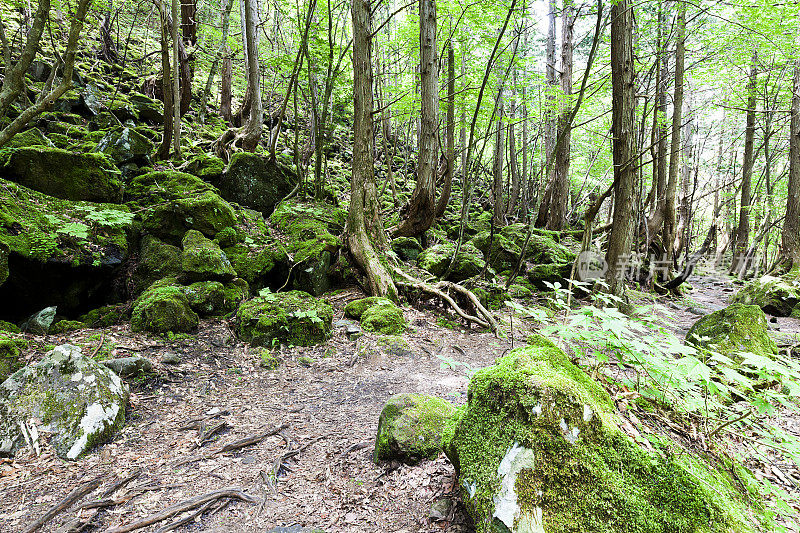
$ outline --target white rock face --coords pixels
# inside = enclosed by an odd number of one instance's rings
[[[513,533],[545,533],[542,523],[542,512],[541,508],[535,508],[532,513],[523,513],[519,506],[515,486],[518,474],[525,469],[533,469],[535,459],[533,450],[521,446],[515,442],[506,453],[497,469],[501,484],[500,488],[494,499],[494,510],[493,517],[501,522]]]
[[[99,443],[106,441],[123,425],[129,392],[127,387],[113,371],[83,355],[79,347],[63,344],[50,352],[38,363],[21,369],[0,385],[0,455],[11,455],[25,443],[25,437],[20,429],[22,423],[32,420],[41,421],[40,426],[30,433],[35,434],[46,432],[52,434],[50,441],[58,455],[64,459],[75,460]]]

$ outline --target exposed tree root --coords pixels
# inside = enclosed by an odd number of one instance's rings
[[[235,152],[246,151],[244,144],[247,140],[248,133],[245,127],[240,128],[229,128],[218,138],[211,144],[211,149],[214,155],[220,158],[227,164],[232,156]]]
[[[437,297],[444,301],[462,318],[481,327],[488,327],[494,332],[498,332],[498,326],[492,314],[483,306],[475,295],[469,290],[458,284],[447,281],[440,281],[432,285],[421,280],[413,277],[398,268],[394,268],[393,270],[397,276],[401,277],[404,281],[395,281],[395,284],[400,287],[419,290]],[[467,299],[475,308],[481,316],[471,315],[465,312],[458,304],[453,297],[448,294],[448,291],[456,292],[467,298]]]

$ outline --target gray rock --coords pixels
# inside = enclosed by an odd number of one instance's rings
[[[67,344],[56,347],[37,364],[28,366],[16,372],[0,385],[0,455],[12,455],[33,435],[51,432],[50,442],[60,458],[75,460],[100,443],[107,441],[124,423],[126,406],[129,394],[128,388],[114,372],[82,354],[79,347]],[[36,426],[30,426],[32,420],[37,420]]]
[[[358,326],[353,324],[346,327],[346,331],[345,332],[347,337],[351,340],[355,340],[362,336],[363,336],[363,330]]]
[[[175,365],[180,364],[182,361],[180,355],[175,352],[166,352],[161,358],[161,362],[164,364],[168,364]]]
[[[446,498],[442,498],[433,502],[431,508],[429,515],[430,518],[435,521],[439,521],[446,520],[449,514],[453,504],[452,500]]]
[[[152,372],[153,366],[149,359],[139,356],[133,356],[129,357],[119,358],[102,361],[102,364],[113,371],[119,376],[123,378],[132,378]]]
[[[244,152],[240,152],[233,155],[228,166],[219,182],[214,184],[219,187],[222,197],[226,199],[254,209],[268,216],[274,209],[276,204],[291,192],[298,179],[291,168],[262,156]]]
[[[154,145],[145,137],[135,130],[128,128],[123,128],[110,131],[100,140],[94,150],[94,152],[105,153],[119,165],[130,163],[145,165],[150,165],[150,155],[154,150]]]
[[[54,320],[56,314],[57,308],[56,306],[51,306],[40,311],[30,317],[23,326],[23,331],[37,335],[47,335],[50,327]]]

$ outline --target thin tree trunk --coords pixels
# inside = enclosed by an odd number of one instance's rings
[[[438,218],[443,216],[449,202],[454,174],[455,160],[455,62],[454,50],[452,40],[448,40],[447,57],[448,70],[447,89],[446,135],[446,167],[445,178],[436,208],[436,217]],[[391,166],[389,170],[391,173]]]
[[[789,136],[789,168],[787,190],[786,216],[782,230],[780,254],[775,270],[780,273],[789,272],[800,266],[800,60],[796,60],[794,68],[792,91],[790,129]]]
[[[227,48],[227,41],[229,32],[230,14],[232,10],[233,0],[223,0],[223,4],[221,12],[221,17],[222,35],[220,44],[215,54],[202,96],[199,114],[199,122],[204,124],[207,111],[208,101],[218,66],[223,57]],[[223,76],[225,74],[223,65]]]
[[[170,64],[170,40],[166,7],[162,2],[158,3],[160,15],[160,39],[162,71],[162,99],[164,107],[164,127],[162,141],[157,152],[157,159],[162,160],[169,159],[172,144],[174,112],[173,107],[172,74],[172,70]]]
[[[172,0],[172,30],[171,34],[172,40],[173,62],[175,73],[173,80],[173,156],[177,158],[181,157],[181,115],[180,110],[181,94],[180,77],[178,71],[180,63],[180,58],[179,51],[180,43],[177,23],[179,6],[178,4],[179,0]]]
[[[230,125],[233,119],[232,104],[232,63],[231,50],[226,44],[223,53],[220,87],[220,115],[226,123]]]
[[[615,187],[614,198],[613,224],[605,260],[608,266],[606,281],[610,293],[620,297],[624,291],[624,260],[630,252],[634,219],[633,218],[634,195],[636,176],[636,160],[634,126],[635,116],[634,64],[632,39],[633,23],[633,10],[630,0],[621,0],[613,5],[611,16],[611,55],[613,104],[612,110],[613,158]]]
[[[493,220],[496,226],[503,225],[504,221],[503,180],[505,149],[505,128],[503,124],[504,106],[503,93],[504,85],[501,80],[496,102],[496,114],[497,118],[495,140],[495,147],[493,160],[492,175],[493,179],[492,186],[492,192],[494,208]],[[498,67],[498,78],[500,79],[502,69]]]
[[[420,235],[429,229],[435,219],[436,162],[435,158],[436,132],[438,125],[439,97],[438,90],[439,81],[436,32],[436,9],[435,0],[419,0],[421,96],[421,126],[419,142],[417,174],[416,185],[411,197],[406,217],[393,232],[395,236],[415,236]]]
[[[742,169],[742,180],[740,210],[738,223],[735,233],[735,245],[733,251],[734,255],[731,272],[740,276],[745,276],[747,268],[747,255],[750,225],[749,217],[752,197],[751,188],[754,154],[755,120],[756,106],[757,58],[754,51],[752,58],[748,87],[748,101]]]
[[[263,125],[263,112],[260,85],[260,71],[259,67],[257,33],[258,33],[256,0],[244,0],[246,18],[243,22],[245,37],[248,44],[247,48],[248,54],[246,58],[248,66],[248,90],[251,100],[248,120],[238,135],[241,140],[242,148],[247,151],[254,151],[260,142]]]
[[[549,0],[548,27],[546,46],[546,89],[544,125],[544,137],[545,167],[548,171],[548,175],[544,176],[542,182],[547,184],[542,194],[536,222],[536,226],[541,227],[546,226],[547,218],[551,203],[552,190],[550,186],[553,169],[552,161],[554,154],[558,132],[556,105],[554,91],[557,84],[555,49],[557,0]]]

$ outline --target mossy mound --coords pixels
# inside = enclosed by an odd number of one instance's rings
[[[399,237],[392,240],[391,245],[392,249],[402,261],[416,262],[419,255],[423,250],[422,246],[417,239],[410,237]]]
[[[229,281],[237,276],[228,258],[216,243],[208,239],[201,233],[195,230],[189,230],[184,237],[182,243],[183,250],[181,256],[181,269],[185,277],[191,281],[201,281],[212,280]]]
[[[61,459],[76,460],[97,445],[110,439],[124,424],[126,406],[129,394],[128,389],[116,374],[81,353],[80,347],[68,345],[62,345],[49,352],[39,363],[20,369],[0,385],[0,455],[13,455],[25,442],[19,425],[30,423],[30,419],[37,419],[53,434],[49,441]]]
[[[344,211],[331,205],[287,201],[279,203],[269,219],[283,235],[286,248],[292,259],[294,266],[292,270],[292,287],[318,296],[330,290],[335,282],[330,275],[333,258],[342,245],[341,240],[333,234],[339,234],[343,229],[346,218]]]
[[[292,169],[275,160],[255,154],[246,152],[238,152],[233,155],[221,179],[216,183],[225,199],[259,211],[266,216],[270,215],[278,203],[291,192],[297,182],[297,178]]]
[[[275,342],[282,342],[294,345],[307,346],[323,342],[330,336],[333,313],[332,307],[326,302],[301,291],[290,291],[283,293],[275,293],[257,297],[241,304],[237,312],[237,332],[240,338],[257,346],[268,346]]]
[[[375,461],[398,460],[412,465],[423,459],[434,459],[441,450],[442,435],[449,422],[457,413],[456,408],[443,399],[425,395],[404,393],[392,396],[386,403],[381,411],[373,456]]]
[[[645,533],[691,531],[730,533],[754,531],[753,513],[758,514],[759,504],[747,505],[728,473],[716,470],[694,455],[674,452],[674,444],[662,442],[658,453],[649,453],[618,429],[613,403],[604,389],[571,363],[566,355],[543,337],[532,337],[530,346],[514,350],[491,367],[478,371],[469,383],[467,407],[443,434],[443,448],[457,469],[464,502],[474,518],[478,533],[494,531],[529,532],[558,531],[606,533],[629,531]]]
[[[188,300],[192,310],[201,316],[221,316],[234,311],[243,300],[250,295],[246,281],[237,278],[226,284],[216,281],[203,281],[190,284],[182,289]]]
[[[572,267],[571,263],[556,264],[555,262],[548,264],[536,264],[528,265],[526,276],[529,283],[537,289],[542,290],[549,289],[548,284],[553,284],[559,281],[563,286],[571,273]]]
[[[344,312],[347,317],[360,320],[362,327],[367,331],[388,335],[399,335],[404,331],[407,325],[402,310],[389,299],[381,297],[369,297],[350,302],[345,307]]]
[[[22,365],[19,359],[21,351],[27,347],[27,341],[20,337],[12,333],[0,332],[0,382],[2,382],[10,375],[18,370]]]
[[[9,249],[7,245],[0,243],[0,286],[5,282],[9,275],[9,268],[8,263]]]
[[[372,296],[352,301],[347,304],[344,309],[344,313],[346,317],[359,320],[365,311],[372,306],[381,305],[395,305],[389,298]]]
[[[181,287],[177,285],[174,279],[168,278],[155,283],[140,295],[134,303],[131,319],[131,326],[134,331],[145,331],[157,333],[176,332],[191,332],[197,328],[199,321],[198,315],[191,308],[189,300]]]
[[[224,228],[236,225],[236,214],[232,206],[220,197],[216,189],[195,176],[180,172],[165,171],[147,173],[134,178],[126,191],[126,197],[132,206],[143,210],[142,215],[143,228],[149,233],[171,244],[179,244],[187,230],[196,229],[211,239]]]
[[[125,309],[120,305],[107,305],[92,310],[80,316],[79,320],[84,323],[87,327],[96,328],[103,328],[122,323],[126,317]]]
[[[731,302],[756,305],[769,314],[782,317],[791,316],[793,310],[800,302],[800,281],[789,277],[783,278],[768,276],[764,276],[750,282],[732,297]]]
[[[132,277],[134,294],[139,294],[155,282],[166,277],[178,277],[182,270],[181,259],[182,251],[179,247],[168,244],[151,235],[146,235],[142,239],[137,263]]]
[[[191,174],[211,183],[218,183],[226,167],[224,161],[218,157],[205,154],[199,154],[188,160],[182,167],[183,171]]]
[[[62,334],[86,328],[86,325],[82,321],[76,320],[60,320],[52,324],[49,330],[49,333],[54,334]]]
[[[480,251],[470,243],[464,243],[453,265],[453,269],[448,279],[455,282],[463,281],[480,273],[485,266],[485,262]],[[455,252],[455,244],[449,243],[438,244],[423,251],[418,257],[418,266],[423,269],[438,277],[442,277],[447,269]]]
[[[60,199],[76,201],[109,202],[119,203],[122,199],[123,187],[119,172],[105,156],[100,154],[80,154],[52,147],[36,146],[0,150],[0,172],[4,177],[29,188]]]
[[[134,129],[126,127],[122,128],[108,131],[95,147],[94,152],[105,154],[107,156],[118,165],[130,164],[143,165],[150,165],[150,156],[154,150],[154,145],[149,139]]]
[[[696,321],[689,330],[686,337],[687,342],[727,355],[733,355],[739,352],[747,352],[765,356],[776,354],[778,350],[775,342],[768,334],[768,325],[765,313],[757,305],[733,304],[723,309],[712,313]]]
[[[15,135],[5,146],[8,148],[17,148],[35,146],[53,147],[53,143],[37,128],[31,128]]]

